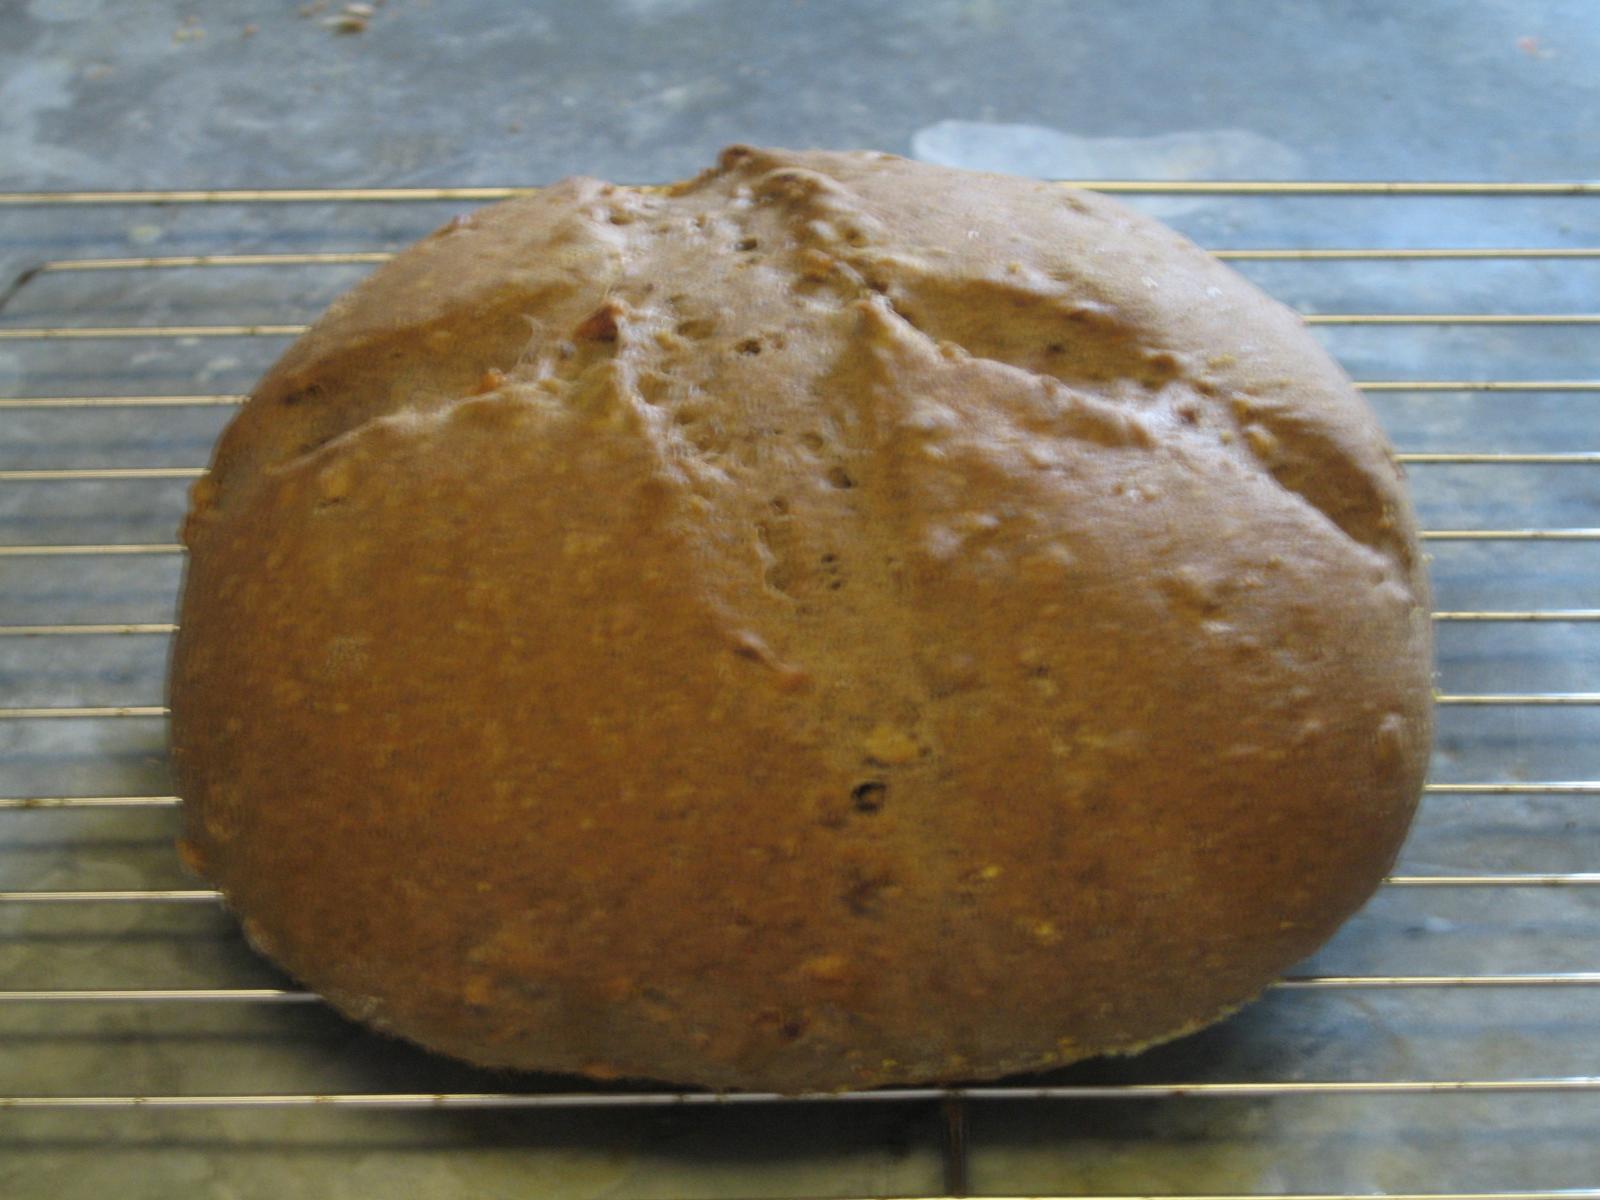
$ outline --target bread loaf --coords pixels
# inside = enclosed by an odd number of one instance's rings
[[[1430,744],[1430,631],[1421,557],[1401,476],[1364,401],[1292,315],[1179,236],[1101,196],[1045,183],[941,169],[882,155],[734,149],[693,182],[651,191],[577,178],[459,219],[393,260],[339,302],[274,366],[222,437],[183,530],[190,555],[171,679],[172,733],[190,864],[222,890],[255,945],[350,1016],[477,1064],[786,1092],[991,1076],[1143,1047],[1226,1015],[1322,942],[1378,885],[1406,832]]]

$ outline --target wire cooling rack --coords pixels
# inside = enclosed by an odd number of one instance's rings
[[[927,1169],[837,1176],[836,1193],[1043,1192],[1600,1197],[1600,909],[1598,712],[1600,517],[1600,382],[1592,352],[1600,265],[1599,183],[1093,181],[1083,185],[1135,197],[1225,199],[1237,229],[1286,228],[1295,242],[1363,230],[1369,242],[1214,249],[1302,311],[1380,410],[1412,475],[1434,568],[1441,664],[1440,747],[1416,834],[1370,910],[1246,1016],[1174,1049],[1016,1083],[795,1097],[619,1088],[466,1071],[350,1029],[240,949],[213,891],[184,885],[169,844],[178,798],[163,791],[161,676],[182,549],[169,537],[214,435],[253,378],[326,300],[453,207],[514,196],[509,188],[0,193],[20,244],[73,250],[29,265],[0,295],[0,704],[0,973],[0,1148],[33,1152],[60,1137],[27,1121],[94,1110],[90,1149],[142,1144],[161,1113],[315,1112],[324,1129],[336,1110],[586,1110],[607,1114],[764,1112],[787,1124],[825,1110],[913,1113],[896,1154]],[[220,1049],[217,1072],[194,1063],[205,1038],[285,1042],[277,1059],[256,1047],[254,1076]],[[748,1164],[706,1194],[780,1194],[784,1178]],[[330,1038],[359,1041],[329,1086],[303,1060]],[[229,1121],[205,1127],[213,1160],[252,1143],[253,1130]],[[94,252],[131,241],[185,242],[198,252],[134,255]],[[1391,245],[1396,229],[1460,244]],[[230,1087],[150,1086],[162,1079],[224,1080]],[[468,1141],[509,1139],[499,1126],[467,1130]],[[1214,1121],[1231,1101],[1256,1119]],[[319,1014],[308,1026],[279,1020],[294,1009]],[[329,237],[367,248],[317,249]],[[215,1014],[251,1013],[237,1029]],[[1290,1147],[1310,1136],[1320,1158]]]

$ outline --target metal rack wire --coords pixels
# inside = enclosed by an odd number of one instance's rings
[[[800,1097],[572,1088],[526,1092],[433,1091],[36,1094],[0,1095],[0,1120],[5,1110],[350,1108],[355,1109],[547,1109],[940,1103],[944,1108],[945,1190],[960,1194],[967,1185],[967,1105],[993,1101],[1190,1101],[1211,1098],[1564,1094],[1600,1094],[1600,1074],[1563,1076],[1022,1084],[956,1088],[904,1088]],[[0,193],[0,210],[66,206],[265,206],[498,200],[523,188],[407,188],[130,192]],[[1092,181],[1086,186],[1126,194],[1382,197],[1597,197],[1600,183],[1188,182]],[[376,264],[391,256],[388,250],[58,258],[32,265],[0,293],[0,310],[51,275],[92,281],[130,272],[159,272],[177,279],[222,267],[262,270]],[[1455,973],[1318,973],[1290,976],[1275,986],[1281,992],[1374,992],[1437,989],[1513,989],[1584,994],[1600,984],[1600,970]],[[310,992],[278,987],[11,987],[0,990],[0,1006],[304,1005],[318,1002]],[[1217,249],[1219,257],[1242,263],[1600,261],[1600,246]],[[299,334],[303,323],[0,324],[0,345],[122,340],[281,339]],[[0,448],[7,413],[143,410],[155,421],[178,409],[225,409],[242,401],[235,392],[148,393],[112,388],[99,394],[0,397]],[[1307,323],[1320,327],[1580,327],[1600,324],[1600,312],[1389,312],[1307,312]],[[1378,378],[1358,382],[1371,395],[1540,394],[1600,399],[1600,378]],[[56,888],[0,891],[0,910],[70,906],[216,906],[219,893],[203,888]],[[205,473],[202,464],[17,466],[0,459],[0,488],[190,480]],[[1600,871],[1519,870],[1398,873],[1386,880],[1386,889],[1600,889]],[[1411,468],[1591,468],[1600,464],[1600,450],[1525,451],[1463,448],[1403,451],[1398,457]],[[0,645],[41,638],[68,649],[86,639],[162,639],[175,631],[172,622],[135,620],[0,625]],[[0,706],[0,727],[41,722],[161,722],[167,711],[151,696],[138,703]],[[165,559],[182,553],[176,542],[27,542],[0,545],[0,559]],[[1430,543],[1600,543],[1597,524],[1428,528],[1422,535]],[[1443,609],[1432,614],[1440,626],[1475,624],[1515,629],[1600,622],[1600,607],[1474,608]],[[1451,709],[1600,709],[1600,691],[1526,690],[1441,692],[1437,703]],[[1600,797],[1600,779],[1507,780],[1429,783],[1428,797]],[[44,810],[172,809],[178,797],[152,794],[43,794],[0,797],[0,845],[7,813]],[[1599,1188],[1471,1194],[1509,1197],[1600,1196]]]

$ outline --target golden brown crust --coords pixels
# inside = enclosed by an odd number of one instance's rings
[[[1409,822],[1429,744],[1429,630],[1415,529],[1398,473],[1363,401],[1292,316],[1174,234],[1090,193],[870,156],[739,149],[698,179],[661,195],[580,180],[486,210],[401,256],[339,304],[275,367],[225,436],[185,528],[191,556],[172,680],[173,737],[191,851],[262,949],[354,1016],[479,1063],[791,1091],[1000,1074],[1138,1046],[1222,1015],[1320,943],[1378,884]]]

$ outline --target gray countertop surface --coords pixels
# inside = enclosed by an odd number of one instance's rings
[[[727,142],[867,147],[908,154],[945,121],[979,122],[1093,140],[1241,130],[1257,137],[1260,158],[1218,165],[1316,177],[1565,177],[1594,169],[1592,131],[1600,121],[1600,22],[1584,0],[1275,3],[1234,0],[923,0],[596,0],[590,3],[387,0],[359,34],[336,35],[324,23],[342,7],[245,0],[127,5],[105,0],[10,0],[5,4],[0,184],[14,188],[533,183],[576,172],[655,181],[694,172]]]
[[[505,3],[387,0],[353,33],[333,29],[346,5],[0,0],[0,190],[537,185],[571,173],[660,182],[697,172],[728,142],[869,147],[965,166],[1078,179],[1583,180],[1600,176],[1600,8],[1583,0],[1275,3],[1219,0],[902,3],[688,0]],[[936,1193],[942,1186],[940,1112],[928,1103],[590,1112],[0,1111],[0,1197],[773,1196]],[[986,1102],[971,1105],[971,1185],[976,1192],[1093,1194],[1464,1191],[1600,1187],[1600,1089],[1561,1094]],[[1600,1076],[1600,991],[1576,987],[1280,991],[1223,1025],[1130,1062],[1086,1065],[1059,1078],[1092,1082],[1392,1080]],[[495,1091],[572,1085],[473,1072],[353,1028],[313,1004],[0,1004],[0,1095]],[[0,338],[0,470],[202,465],[229,407],[4,408],[5,398],[241,393],[281,349],[283,337]],[[470,205],[453,201],[395,204],[0,206],[0,284],[41,263],[88,257],[394,249]],[[1482,974],[1600,970],[1600,888],[1386,889],[1301,971],[1316,974]],[[1415,198],[1165,195],[1134,200],[1209,247],[1600,247],[1600,196]],[[212,906],[0,904],[0,989],[283,986]],[[41,272],[0,306],[0,329],[308,321],[366,266]],[[1600,257],[1248,262],[1239,269],[1306,313],[1582,313],[1600,311]],[[1600,870],[1600,795],[1430,795],[1398,869],[1407,875]],[[1318,326],[1318,333],[1358,380],[1600,380],[1593,324],[1462,325]],[[0,811],[0,889],[192,888],[172,854],[173,810]],[[1401,451],[1600,451],[1600,391],[1374,391],[1373,404]],[[164,794],[170,787],[159,720],[0,721],[0,796]],[[1445,708],[1432,775],[1436,782],[1600,780],[1600,708]],[[174,556],[0,558],[0,625],[170,621],[180,562]],[[1423,523],[1434,528],[1600,527],[1600,466],[1416,465],[1411,471]],[[1600,692],[1600,623],[1444,622],[1439,635],[1440,686],[1452,692]],[[0,636],[0,707],[159,703],[167,639]],[[1598,607],[1600,543],[1433,542],[1437,607],[1455,611]],[[172,541],[184,481],[0,482],[0,544]]]

